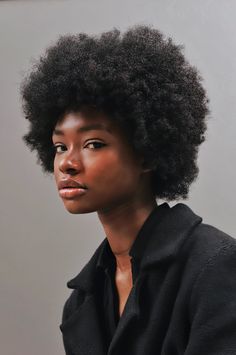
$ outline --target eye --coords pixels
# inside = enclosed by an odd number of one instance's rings
[[[54,149],[56,153],[60,153],[64,151],[66,151],[66,146],[62,144],[56,144],[58,145],[54,145]]]
[[[91,149],[99,149],[105,146],[106,144],[103,143],[98,141],[92,141],[94,142],[90,142],[84,146]]]

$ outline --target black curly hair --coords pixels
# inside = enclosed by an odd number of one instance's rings
[[[171,38],[165,38],[161,32],[149,25],[136,25],[126,30],[123,34],[116,27],[97,36],[84,33],[60,36],[55,45],[50,46],[32,69],[31,73],[25,78],[21,86],[21,92],[24,113],[30,124],[29,132],[22,137],[31,150],[37,150],[38,162],[46,173],[53,173],[54,150],[52,140],[52,132],[58,120],[67,112],[77,112],[84,106],[93,106],[107,114],[112,119],[117,121],[126,131],[135,150],[145,158],[146,166],[152,169],[152,187],[156,197],[168,200],[187,198],[190,184],[197,178],[198,170],[196,162],[199,145],[205,140],[206,120],[208,112],[208,99],[202,84],[202,79],[195,67],[191,66],[182,54],[182,46],[174,44]]]

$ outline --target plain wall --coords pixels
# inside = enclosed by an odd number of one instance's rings
[[[45,48],[56,41],[60,34],[83,32],[96,33],[116,27],[122,30],[136,23],[152,24],[179,43],[185,45],[185,53],[190,62],[198,67],[204,79],[204,84],[209,94],[211,111],[206,142],[201,146],[199,154],[199,177],[190,190],[189,200],[185,201],[197,214],[203,217],[205,223],[212,224],[231,235],[236,237],[235,207],[236,177],[235,157],[236,149],[235,136],[236,126],[235,117],[236,107],[235,92],[236,72],[235,68],[236,48],[236,2],[228,0],[152,0],[95,0],[19,1],[0,1],[0,73],[1,155],[0,194],[1,204],[0,211],[1,225],[0,272],[1,281],[0,310],[0,353],[6,355],[64,355],[60,329],[62,307],[70,292],[66,287],[66,282],[77,274],[104,237],[103,231],[95,214],[81,215],[71,215],[65,210],[54,185],[53,177],[45,176],[36,162],[36,156],[25,147],[21,138],[28,128],[22,113],[19,92],[19,85],[35,59],[44,52]]]

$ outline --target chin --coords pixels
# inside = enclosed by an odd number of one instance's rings
[[[67,200],[62,202],[64,202],[64,205],[67,211],[72,214],[82,214],[96,212],[96,209],[92,208],[92,206],[81,206],[83,205],[78,206],[78,205],[74,203],[74,201]]]

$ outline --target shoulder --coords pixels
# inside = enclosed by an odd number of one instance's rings
[[[165,232],[164,235],[165,236],[164,241],[170,239],[170,234],[173,234],[171,241],[174,247],[178,265],[185,266],[188,272],[198,273],[208,263],[222,254],[231,256],[230,255],[236,251],[236,239],[219,229],[211,225],[204,223],[202,217],[198,216],[190,207],[182,203],[179,203],[170,209],[166,215],[166,219],[164,225]]]
[[[186,258],[188,255],[195,256],[199,259],[206,259],[223,250],[229,248],[236,248],[236,239],[229,235],[223,231],[209,224],[204,223],[203,218],[197,214],[187,205],[183,203],[179,203],[174,206],[170,208],[167,214],[167,222],[164,226],[172,225],[174,229],[175,233],[175,239],[179,238],[179,234],[185,236],[182,238],[183,242],[182,247],[179,254],[184,253]]]
[[[185,294],[184,302],[188,311],[188,320],[191,325],[191,329],[188,347],[189,353],[200,353],[204,351],[209,354],[231,354],[235,353],[236,345],[235,341],[236,319],[236,240],[231,236],[216,227],[201,222],[192,229],[188,235],[180,251],[178,260],[184,271],[181,275],[181,285],[184,290]]]
[[[203,224],[197,228],[194,234],[195,240],[191,254],[192,261],[195,271],[191,291],[191,296],[189,301],[190,311],[190,319],[197,323],[205,324],[209,323],[213,328],[225,322],[235,330],[236,324],[236,246],[236,240],[227,234],[212,226]]]
[[[190,254],[192,259],[199,263],[200,259],[203,263],[208,262],[213,259],[222,254],[227,255],[231,255],[231,253],[236,251],[236,239],[219,229],[211,225],[203,223],[199,223],[193,230],[185,244],[185,251]]]
[[[206,303],[208,298],[213,305],[214,301],[220,306],[221,302],[226,302],[235,299],[236,291],[236,239],[217,228],[208,224],[200,223],[192,232],[189,236],[180,254],[180,259],[184,260],[186,273],[189,279],[191,279],[191,294],[190,303],[195,311],[201,302]]]
[[[182,281],[190,287],[192,291],[202,287],[209,291],[210,290],[209,285],[214,280],[216,287],[217,280],[220,278],[224,278],[226,274],[227,277],[236,280],[236,239],[219,229],[211,225],[200,222],[187,232],[188,234],[178,253],[176,261],[176,267],[181,269],[183,273],[182,276]],[[212,284],[211,292],[215,292]],[[225,280],[219,280],[223,282]]]

